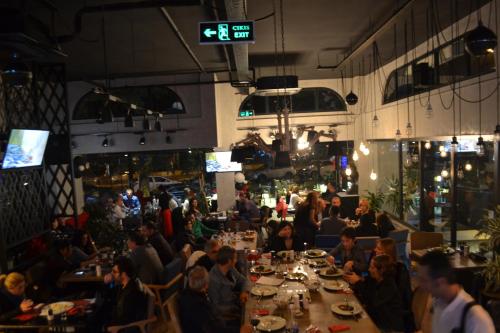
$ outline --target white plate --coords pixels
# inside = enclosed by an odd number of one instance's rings
[[[275,268],[269,265],[257,265],[252,267],[251,266],[250,272],[254,274],[271,274],[275,272]]]
[[[305,279],[307,276],[305,274],[297,272],[287,273],[286,278],[287,280],[298,281]]]
[[[326,256],[328,254],[325,251],[321,250],[308,250],[307,252],[306,250],[306,255],[311,258],[318,258]]]
[[[325,281],[323,284],[324,289],[331,291],[340,291],[346,289],[344,288],[348,288],[348,284],[346,282],[337,280],[333,280],[329,281]]]
[[[280,330],[286,326],[286,320],[283,318],[275,316],[264,316],[259,318],[260,321],[256,328],[259,330],[268,332]]]
[[[334,273],[332,274],[327,271],[331,269],[329,267],[325,267],[327,268],[324,268],[319,271],[319,274],[321,277],[332,278],[343,276],[344,272],[342,269],[336,268],[336,273]]]
[[[257,285],[251,289],[251,293],[256,296],[260,296],[265,297],[271,296],[277,294],[278,289],[277,288],[272,286],[267,286]]]
[[[362,313],[363,309],[362,308],[359,304],[351,302],[348,302],[347,305],[352,307],[352,310],[346,310],[341,308],[341,307],[346,305],[346,303],[344,302],[338,302],[331,305],[331,311],[339,315],[346,316],[354,316],[359,314]]]
[[[309,259],[309,266],[315,268],[319,268],[324,267],[328,265],[328,263],[325,259],[321,258],[322,259]]]
[[[55,302],[57,303],[52,303],[43,307],[40,314],[42,316],[47,316],[49,308],[53,310],[52,311],[54,315],[58,315],[65,312],[74,307],[74,303],[70,302]]]

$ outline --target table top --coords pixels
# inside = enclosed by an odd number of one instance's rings
[[[346,325],[350,326],[350,331],[357,332],[379,332],[379,330],[365,311],[356,319],[351,317],[339,317],[332,312],[330,308],[331,305],[338,302],[345,302],[346,297],[350,303],[359,303],[355,295],[351,293],[339,292],[339,293],[327,291],[321,286],[318,291],[310,291],[311,301],[308,310],[302,310],[303,314],[302,316],[294,318],[299,326],[300,332],[304,332],[309,325],[313,325],[319,328],[323,332],[328,332],[328,327],[332,325]],[[245,309],[245,320],[248,324],[251,311],[255,309],[264,308],[269,310],[271,315],[275,315],[285,318],[288,322],[291,316],[289,308],[278,308],[274,302],[272,297],[262,298],[259,303],[259,297],[251,296],[246,304]],[[293,264],[293,271],[297,272],[301,271],[308,275],[309,279],[317,279],[323,283],[328,280],[322,278],[315,274],[313,270],[306,264],[302,265],[297,262]],[[305,286],[300,282],[285,281],[279,288],[287,289],[287,293],[294,293],[299,289],[306,290]]]
[[[108,266],[102,266],[101,271],[102,269],[101,275],[97,277],[95,268],[86,267],[77,269],[71,272],[63,274],[60,278],[60,283],[99,283],[104,281],[104,275],[111,272],[111,268]]]
[[[472,260],[468,256],[464,256],[457,252],[456,253],[449,255],[452,264],[456,270],[471,270],[484,268],[486,265],[486,263]],[[411,254],[417,261],[427,253],[429,249],[423,249],[419,250],[411,250]]]

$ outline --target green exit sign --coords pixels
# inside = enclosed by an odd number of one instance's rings
[[[200,44],[223,44],[246,43],[254,43],[254,21],[216,21],[212,22],[199,22],[199,40]]]
[[[254,116],[254,111],[252,110],[247,110],[243,111],[239,111],[239,116],[242,117],[249,117]]]

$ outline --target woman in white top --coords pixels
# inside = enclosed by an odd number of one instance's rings
[[[290,197],[289,206],[289,207],[294,209],[295,211],[298,207],[298,206],[302,200],[298,193],[299,193],[299,189],[298,186],[294,186],[292,189],[292,193]]]

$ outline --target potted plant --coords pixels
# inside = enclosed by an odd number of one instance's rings
[[[483,293],[490,298],[500,299],[500,205],[497,205],[494,216],[485,215],[482,220],[484,226],[476,236],[483,235],[489,236],[488,249],[491,253],[491,257],[487,261],[486,267],[483,269],[482,274],[484,278],[485,286]]]
[[[371,209],[377,212],[381,211],[385,200],[385,195],[380,189],[375,192],[367,191],[366,192],[367,194],[363,196],[364,198],[368,200]]]
[[[399,215],[400,213],[405,214],[411,211],[415,210],[414,194],[417,188],[416,183],[408,178],[409,177],[404,177],[403,186],[403,205],[401,205],[400,196],[400,180],[394,176],[386,179],[387,192],[386,195],[386,203],[391,211],[395,214]]]

